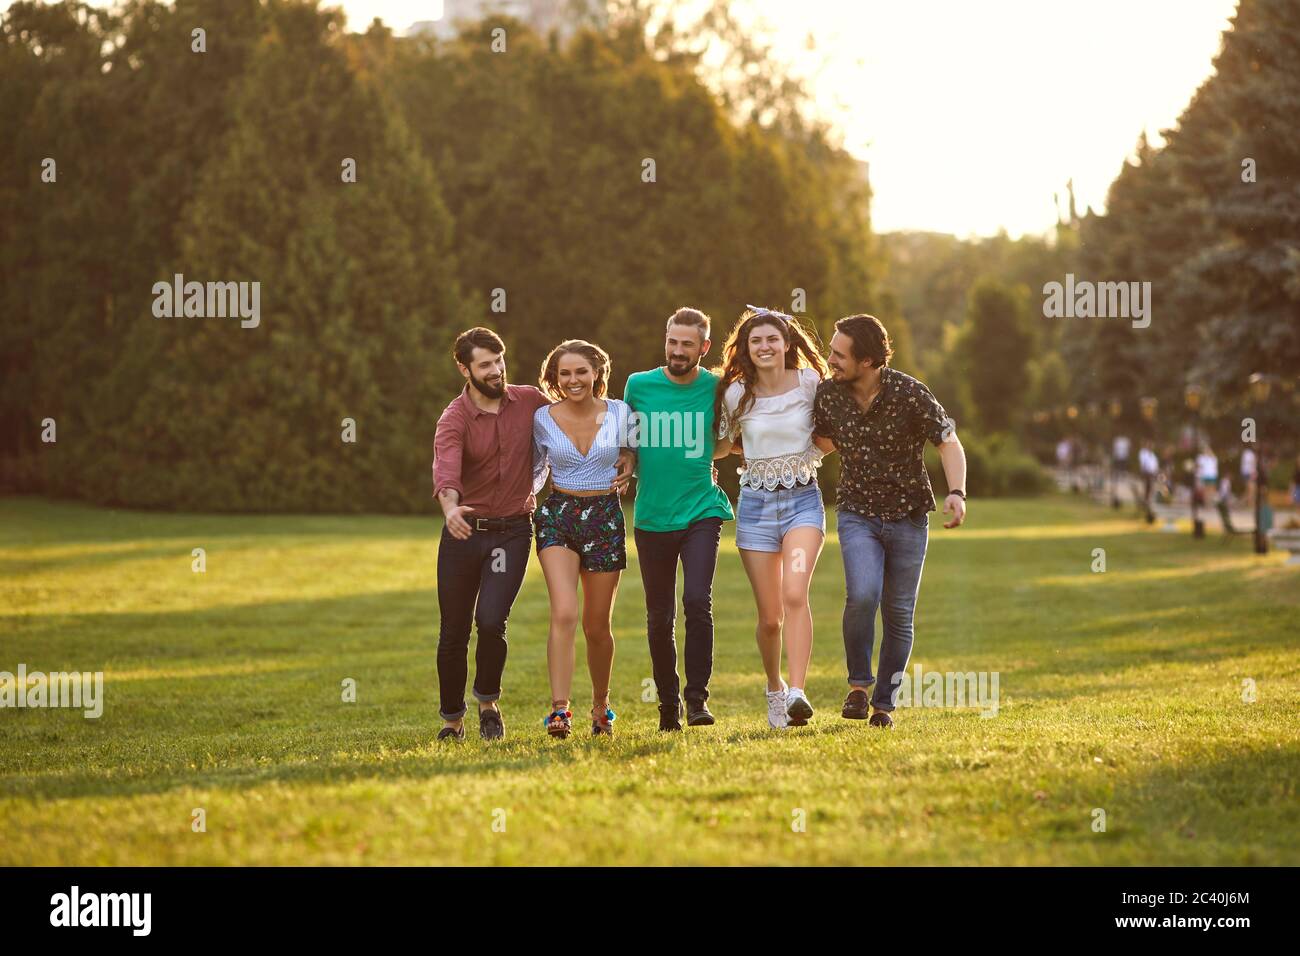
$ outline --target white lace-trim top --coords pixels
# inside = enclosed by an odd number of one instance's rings
[[[813,368],[801,368],[796,387],[778,395],[758,397],[739,419],[735,413],[743,393],[743,383],[732,383],[724,393],[718,431],[720,438],[742,438],[745,464],[738,470],[742,483],[754,488],[790,487],[814,478],[823,454],[812,444],[813,410],[819,377]]]
[[[763,488],[770,491],[780,487],[790,488],[797,484],[806,483],[816,477],[816,471],[820,466],[823,457],[819,449],[813,448],[804,454],[784,456],[779,458],[749,460],[737,470],[741,483],[755,489]]]

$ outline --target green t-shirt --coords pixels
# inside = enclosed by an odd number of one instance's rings
[[[634,413],[638,462],[637,467],[638,484],[634,506],[634,527],[647,531],[677,531],[703,518],[714,517],[732,521],[734,517],[727,495],[713,480],[714,400],[717,376],[702,367],[691,384],[679,384],[669,379],[663,367],[629,376],[623,397]]]

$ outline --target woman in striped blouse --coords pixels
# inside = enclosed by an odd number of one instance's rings
[[[534,417],[535,456],[550,469],[553,489],[534,515],[536,544],[549,594],[551,612],[547,654],[553,708],[545,723],[548,734],[563,738],[571,731],[570,693],[575,662],[575,635],[578,618],[578,583],[583,587],[582,622],[593,694],[592,735],[611,735],[615,713],[609,706],[609,689],[613,658],[612,610],[622,570],[626,567],[625,531],[620,495],[631,471],[629,408],[623,401],[605,397],[610,370],[609,354],[597,346],[581,340],[569,340],[554,348],[541,367],[540,388],[556,401],[536,410]]]

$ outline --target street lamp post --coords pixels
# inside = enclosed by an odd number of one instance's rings
[[[1267,490],[1265,479],[1265,465],[1262,445],[1255,452],[1255,523],[1254,546],[1255,553],[1263,555],[1268,553],[1268,542],[1263,520]],[[1271,386],[1270,378],[1261,373],[1256,373],[1250,376],[1250,388],[1252,397],[1258,409],[1262,411],[1268,399]],[[1259,420],[1262,416],[1257,411],[1256,428],[1256,436],[1258,440]]]
[[[1193,423],[1192,449],[1193,453],[1192,492],[1192,499],[1191,503],[1194,538],[1203,538],[1205,534],[1204,523],[1200,516],[1199,504],[1200,490],[1200,481],[1196,463],[1200,453],[1199,426],[1199,410],[1204,390],[1195,383],[1185,386],[1185,402],[1192,415]]]

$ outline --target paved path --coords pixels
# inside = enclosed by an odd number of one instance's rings
[[[1112,499],[1109,482],[1101,466],[1087,465],[1068,470],[1057,468],[1051,469],[1059,489],[1066,492],[1078,487],[1099,503],[1110,504]],[[1175,501],[1166,503],[1153,502],[1153,511],[1166,530],[1177,530],[1173,523],[1180,520],[1191,521],[1192,513],[1189,489],[1181,485],[1175,492]],[[1137,475],[1127,475],[1122,477],[1118,485],[1118,495],[1122,507],[1140,510],[1142,485]],[[1254,510],[1245,501],[1235,500],[1229,508],[1229,518],[1237,533],[1253,533],[1255,522]],[[1210,502],[1199,509],[1201,518],[1207,529],[1222,532],[1223,524],[1219,510],[1211,497]],[[1287,512],[1274,510],[1274,527],[1287,517]]]

